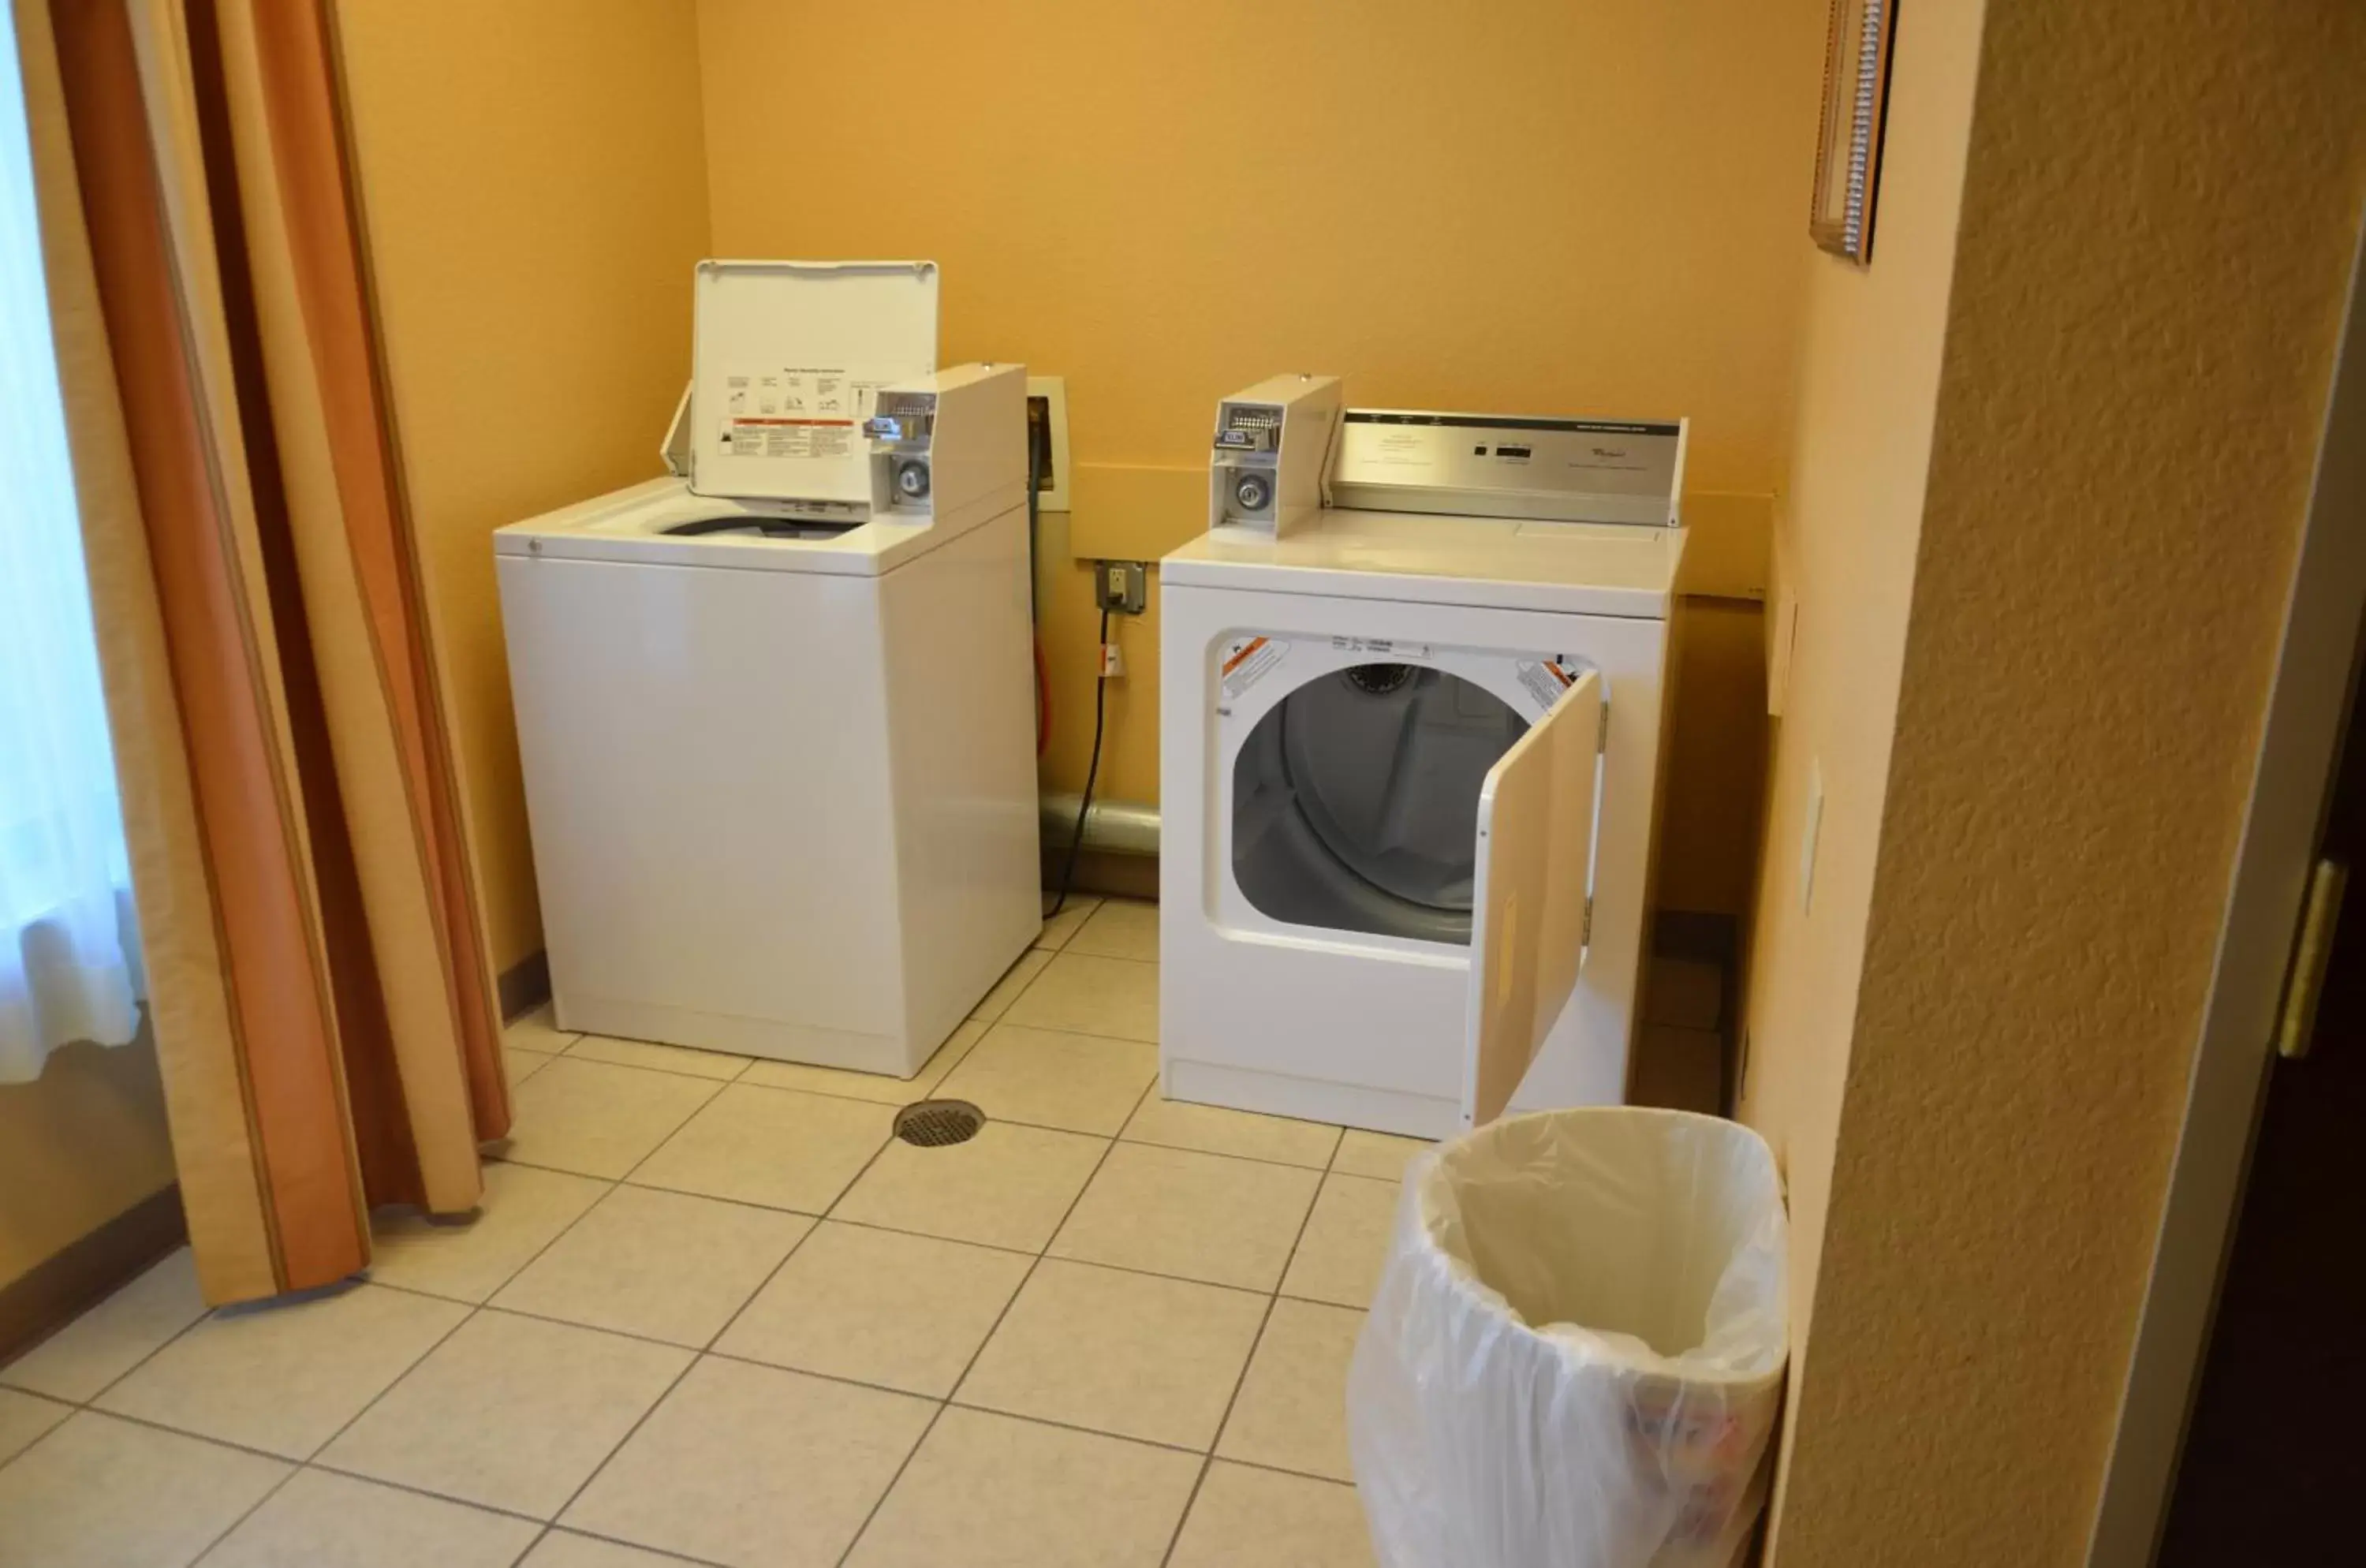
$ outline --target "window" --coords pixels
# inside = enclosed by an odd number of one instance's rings
[[[137,1032],[137,947],[129,896],[130,884],[45,283],[22,84],[13,28],[0,27],[0,1084],[35,1077],[53,1047],[79,1038],[120,1044]]]

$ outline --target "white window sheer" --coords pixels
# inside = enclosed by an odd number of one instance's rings
[[[15,31],[0,11],[0,1084],[32,1079],[56,1045],[83,1038],[119,1045],[137,1032],[140,978],[127,864],[46,297]]]

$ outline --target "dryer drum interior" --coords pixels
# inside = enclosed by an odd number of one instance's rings
[[[1301,926],[1459,944],[1470,942],[1478,798],[1488,771],[1528,728],[1528,723],[1496,695],[1451,672],[1418,665],[1374,662],[1324,674],[1292,691],[1259,720],[1234,760],[1233,873],[1245,898],[1268,918]]]

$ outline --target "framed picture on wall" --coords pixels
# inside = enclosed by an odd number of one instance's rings
[[[1818,246],[1862,265],[1869,264],[1897,0],[1832,0],[1824,77],[1821,127],[1809,231]]]

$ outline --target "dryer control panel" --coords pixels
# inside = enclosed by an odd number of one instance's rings
[[[1222,400],[1218,411],[1211,467],[1210,527],[1245,528],[1279,536],[1322,506],[1323,476],[1338,423],[1344,389],[1335,376],[1296,375],[1273,378]]]
[[[1422,411],[1351,409],[1345,411],[1328,476],[1328,503],[1336,508],[1573,522],[1677,525],[1689,422],[1482,414]]]

